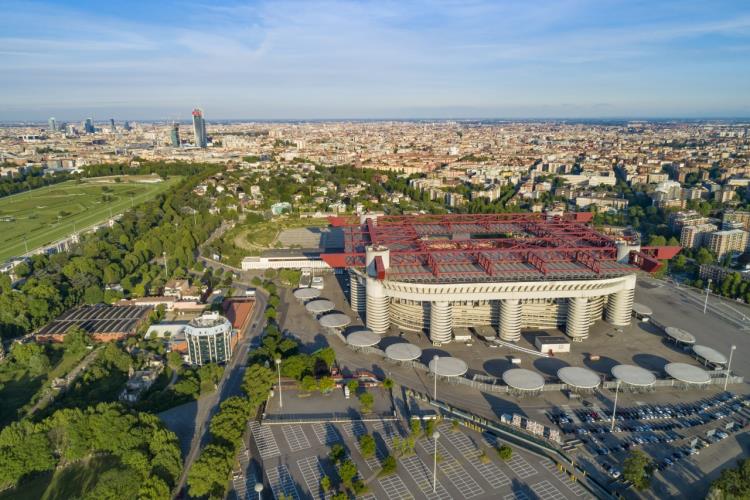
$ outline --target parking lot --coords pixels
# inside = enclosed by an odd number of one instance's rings
[[[504,498],[511,499],[565,499],[590,498],[586,490],[574,482],[551,461],[515,448],[513,457],[506,463],[499,458],[494,448],[497,444],[497,438],[443,423],[439,425],[438,454],[439,458],[437,486],[433,494],[433,466],[434,440],[423,437],[417,440],[414,454],[399,459],[396,473],[383,477],[378,476],[383,459],[392,452],[395,438],[407,435],[398,421],[379,421],[369,422],[353,421],[333,424],[329,422],[274,425],[251,423],[249,429],[252,436],[251,455],[255,449],[261,460],[267,486],[277,499],[282,496],[296,500],[331,497],[320,490],[320,481],[323,476],[336,477],[335,467],[328,457],[332,445],[339,442],[357,466],[360,478],[367,483],[368,491],[358,498],[373,499],[469,498],[474,499]],[[233,491],[237,498],[256,499],[253,487],[255,480],[253,465],[245,464],[249,472],[235,477]],[[359,451],[358,436],[369,434],[376,438],[377,456],[365,459]],[[264,498],[271,498],[269,491],[264,491]]]
[[[621,463],[631,449],[640,449],[650,455],[659,471],[687,465],[694,467],[689,461],[707,448],[716,445],[725,439],[746,429],[750,420],[750,397],[727,392],[701,398],[696,401],[671,404],[650,404],[618,408],[612,427],[612,412],[586,400],[587,407],[573,409],[556,408],[550,411],[550,419],[557,423],[566,438],[575,438],[581,441],[581,450],[588,456],[586,462],[590,469],[613,481],[621,480]]]

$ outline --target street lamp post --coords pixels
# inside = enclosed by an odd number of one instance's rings
[[[706,314],[707,308],[707,304],[708,298],[710,291],[710,285],[712,281],[711,277],[710,279],[709,277],[708,282],[706,289],[706,295],[704,303],[704,308],[703,313]]]
[[[168,280],[168,269],[167,254],[165,250],[163,253],[164,262],[165,274],[165,280]]]
[[[437,377],[438,369],[437,371],[439,357],[438,355],[434,355],[433,359],[434,365],[434,386],[433,397],[437,402]]]
[[[276,357],[275,361],[276,367],[277,365],[278,376],[279,398],[279,402],[280,408],[283,408],[282,390],[281,385],[281,376],[280,371],[281,359]]]
[[[258,482],[258,483],[255,484],[254,489],[255,491],[258,495],[258,499],[261,500],[261,492],[263,491],[264,487],[263,483]]]
[[[729,358],[727,368],[725,375],[725,379],[724,386],[723,390],[726,391],[727,389],[728,380],[730,373],[732,359],[733,353],[736,349],[736,345],[731,345]]]
[[[438,439],[440,435],[438,431],[434,431],[432,435],[434,442],[434,459],[433,482],[433,493],[436,492],[437,470],[437,451]]]
[[[611,423],[610,432],[613,432],[615,424],[615,420],[616,416],[619,389],[621,381],[618,378],[617,382],[614,402]]]

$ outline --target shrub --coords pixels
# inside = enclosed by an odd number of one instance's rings
[[[507,445],[501,445],[497,450],[498,455],[501,459],[506,461],[511,459],[513,454],[513,451],[511,447]]]

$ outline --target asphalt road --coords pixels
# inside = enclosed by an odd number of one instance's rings
[[[200,451],[209,441],[208,427],[207,423],[217,411],[220,403],[229,397],[240,395],[242,381],[247,365],[248,349],[253,338],[260,335],[264,326],[263,315],[267,301],[265,293],[259,290],[256,294],[256,301],[251,320],[233,354],[229,364],[225,368],[224,373],[216,391],[209,396],[198,401],[198,407],[194,425],[195,433],[191,443],[190,450],[187,455],[184,464],[183,472],[175,489],[175,498],[187,498],[186,486],[187,473],[197,457]]]

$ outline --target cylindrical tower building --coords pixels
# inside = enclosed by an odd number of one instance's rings
[[[446,301],[440,301],[430,303],[430,338],[433,344],[437,345],[441,344],[448,343],[452,340],[452,307],[450,303]]]
[[[390,326],[389,298],[386,294],[383,284],[378,280],[368,276],[366,279],[366,326],[376,333],[383,335],[387,332]]]
[[[512,342],[517,342],[520,338],[522,318],[522,310],[520,301],[517,299],[502,299],[500,306],[500,338],[505,341]]]
[[[588,338],[590,322],[589,316],[590,312],[588,305],[588,299],[584,297],[573,297],[568,300],[568,306],[566,328],[566,333],[573,341],[581,341]]]
[[[606,312],[606,321],[615,326],[626,326],[630,324],[634,299],[634,289],[630,288],[619,291],[609,295]]]

